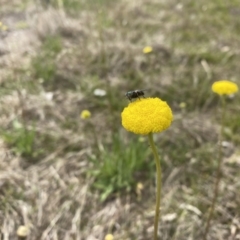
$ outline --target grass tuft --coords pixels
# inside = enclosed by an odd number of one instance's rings
[[[93,185],[95,188],[100,190],[100,197],[101,201],[105,200],[112,194],[121,194],[120,190],[129,192],[134,190],[138,181],[152,177],[153,173],[151,171],[154,165],[153,160],[152,163],[148,161],[149,150],[146,146],[147,142],[141,142],[140,138],[131,141],[127,143],[124,143],[119,134],[114,134],[112,138],[112,145],[102,150],[98,156],[92,157],[91,156],[90,160],[93,164],[93,170],[89,173],[96,178]]]

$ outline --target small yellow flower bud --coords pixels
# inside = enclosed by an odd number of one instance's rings
[[[105,240],[114,240],[114,238],[112,234],[107,234],[104,239]]]
[[[185,102],[181,102],[179,105],[180,108],[182,109],[186,108],[186,103]]]
[[[17,235],[18,237],[23,239],[26,238],[29,232],[29,230],[27,226],[22,225],[18,227],[17,231]]]
[[[153,49],[151,46],[147,46],[143,48],[143,53],[146,54],[150,53],[154,50]]]
[[[144,188],[143,184],[140,182],[138,182],[136,188],[136,192],[138,200],[140,201],[142,196],[142,191]]]
[[[91,112],[87,110],[83,110],[80,115],[81,119],[87,119],[91,117]]]

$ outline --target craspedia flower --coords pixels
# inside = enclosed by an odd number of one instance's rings
[[[80,115],[80,116],[82,119],[86,119],[91,117],[91,112],[87,110],[83,110]]]
[[[228,95],[233,94],[237,92],[238,92],[238,87],[236,83],[226,80],[222,80],[214,82],[212,86],[212,90],[213,92],[218,94],[220,95],[224,95],[224,94]]]
[[[104,239],[105,240],[114,240],[114,238],[112,234],[107,234]]]
[[[18,227],[17,232],[17,236],[20,238],[25,239],[27,236],[29,232],[29,230],[27,226],[22,225]]]
[[[122,119],[122,124],[125,129],[136,134],[140,134],[145,135],[150,133],[154,133],[161,132],[167,129],[171,124],[173,117],[171,109],[166,102],[158,98],[142,98],[130,103],[127,107],[125,107],[121,115]]]
[[[154,50],[153,49],[151,46],[147,46],[143,48],[143,53],[146,54],[150,53]]]

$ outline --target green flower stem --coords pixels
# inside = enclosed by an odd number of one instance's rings
[[[206,240],[209,231],[210,225],[210,223],[212,219],[215,208],[216,203],[219,193],[219,185],[221,177],[221,173],[222,157],[222,144],[224,125],[226,108],[226,104],[224,96],[221,96],[222,111],[221,120],[221,127],[219,139],[218,158],[217,173],[217,177],[214,188],[214,195],[212,201],[210,210],[206,225],[205,232],[204,230],[203,240]]]
[[[150,145],[152,149],[154,155],[155,163],[156,161],[157,178],[156,189],[157,187],[156,204],[155,212],[154,229],[154,240],[157,240],[158,236],[158,226],[160,211],[161,190],[162,185],[161,180],[162,176],[161,175],[161,170],[160,159],[155,145],[153,139],[153,135],[154,134],[150,133],[148,135]]]

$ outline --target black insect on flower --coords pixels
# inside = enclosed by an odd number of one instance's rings
[[[145,90],[132,90],[134,91],[129,91],[124,95],[130,100],[128,101],[132,101],[132,99],[139,98],[140,100],[140,97],[144,97],[144,91],[147,91]]]

